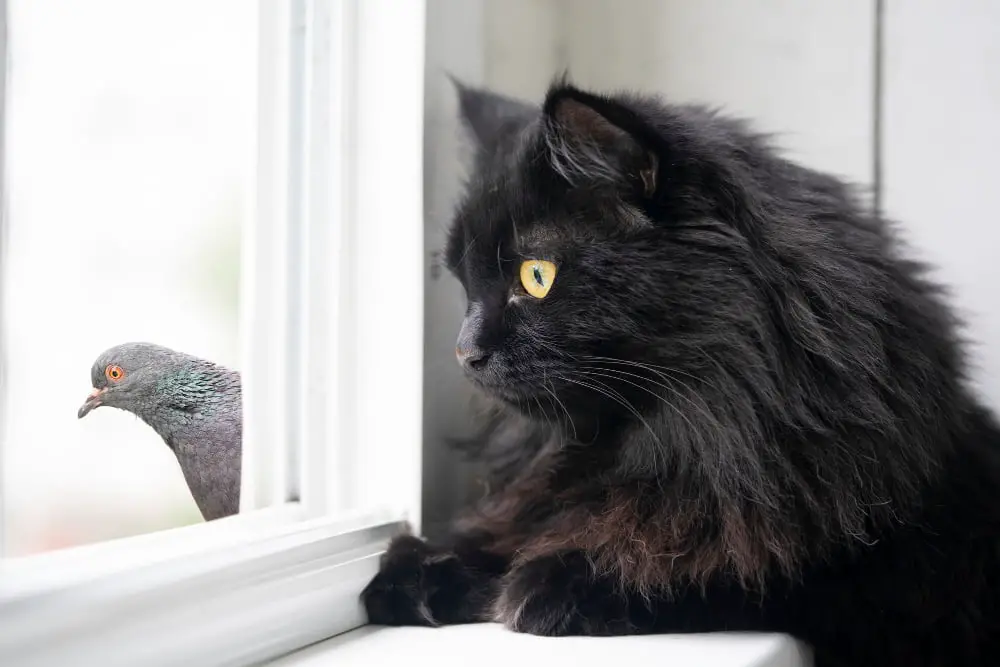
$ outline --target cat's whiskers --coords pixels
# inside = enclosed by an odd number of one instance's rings
[[[635,386],[646,391],[663,402],[672,409],[694,429],[693,425],[682,412],[663,398],[654,392],[636,384]],[[600,377],[613,380],[620,379],[599,373],[580,371],[584,374],[591,380],[599,383],[610,390],[611,388],[606,385],[596,378]],[[651,452],[659,465],[665,466],[666,462],[666,453],[660,448],[654,447]],[[652,430],[648,423],[642,421],[654,436],[657,442],[662,446],[662,442]],[[635,384],[630,382],[628,384]]]
[[[658,382],[635,373],[597,366],[582,366],[584,373],[597,371],[604,374],[605,378],[614,379],[609,373],[613,373],[617,376],[626,376],[645,381],[669,391],[679,399],[683,400],[700,413],[709,421],[721,428],[717,418],[705,406],[698,403],[693,399],[669,384]],[[681,416],[694,428],[682,411],[657,393],[644,386],[621,377],[616,378],[621,381],[637,387],[657,397]],[[691,388],[682,381],[676,378],[669,378],[680,384],[691,392]],[[657,373],[664,380],[668,379],[661,374]]]
[[[546,424],[548,428],[558,431],[559,429],[551,423],[552,421],[542,405],[537,395],[534,399],[540,410]],[[550,405],[552,412],[556,413],[556,407],[552,403],[551,399],[547,396],[544,396]]]
[[[535,342],[537,342],[539,346],[552,352],[559,358],[567,358],[573,360],[573,356],[561,350],[550,343],[540,340]]]
[[[573,431],[573,437],[575,441],[579,441],[579,436],[571,414],[563,402],[558,397],[554,390],[549,387],[547,379],[543,381],[543,387],[549,394],[552,398],[562,409],[566,416],[567,420]]]
[[[541,347],[553,353],[558,357],[564,359],[576,360],[576,357],[568,352],[556,346],[551,338],[537,331],[531,331],[532,342],[536,343]]]
[[[703,383],[714,389],[717,389],[716,385],[708,379],[693,374],[676,368],[667,366],[618,358],[606,357],[590,355],[582,358],[582,360],[617,364],[636,367],[656,373],[665,380],[668,379],[662,376],[661,372],[667,373],[671,375],[683,375],[695,380]],[[699,349],[707,359],[718,367],[718,362],[701,347],[699,345]]]
[[[662,445],[662,441],[646,420],[636,408],[622,395],[602,382],[594,378],[587,378],[596,384],[593,384],[561,375],[557,379],[587,388],[597,392],[614,401],[631,412],[644,426],[650,433],[656,442]]]
[[[692,434],[697,434],[698,430],[693,423],[684,412],[661,395],[645,386],[618,376],[613,376],[605,373],[585,370],[579,370],[580,373],[591,378],[601,378],[609,380],[613,382],[623,382],[639,389],[649,394],[661,402],[668,407],[689,426]]]
[[[718,386],[713,382],[707,379],[673,367],[610,357],[590,356],[585,358],[600,363],[612,363],[647,371],[656,375],[666,383],[665,388],[669,389],[676,395],[685,400],[715,424],[719,425],[717,417],[710,413],[710,408],[700,393],[696,391],[678,375],[686,376],[708,386],[710,388],[718,391]],[[721,368],[716,359],[699,346],[704,356],[717,367]],[[678,384],[688,391],[690,395],[686,395],[668,384],[672,382]],[[599,370],[611,371],[621,373],[625,371],[598,366]],[[695,402],[692,396],[701,398],[701,406]]]
[[[480,232],[475,235],[469,242],[465,248],[462,254],[456,263],[456,266],[461,266],[465,258],[471,249],[482,233]]]

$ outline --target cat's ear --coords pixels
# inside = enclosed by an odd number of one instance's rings
[[[539,116],[540,112],[538,107],[514,98],[466,85],[451,75],[450,78],[458,93],[459,109],[462,120],[479,150],[487,155],[492,155],[502,148],[515,135]]]
[[[656,194],[659,168],[656,154],[643,144],[636,131],[638,122],[633,112],[612,99],[583,92],[566,83],[557,83],[549,91],[543,109],[549,157],[554,169],[573,186],[598,182],[633,190],[642,197],[649,198]]]

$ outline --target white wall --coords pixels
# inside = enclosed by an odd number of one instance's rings
[[[938,276],[953,288],[954,298],[967,322],[976,384],[990,403],[1000,409],[1000,260],[1000,194],[998,158],[1000,154],[1000,4],[994,0],[888,0],[885,23],[884,192],[886,213],[898,219],[922,255],[939,267]]]
[[[669,0],[486,0],[486,81],[499,89],[539,100],[554,73],[566,68],[576,83],[605,90],[634,89],[660,93],[670,101],[707,103],[753,119],[762,130],[779,133],[778,141],[796,158],[863,183],[871,182],[874,9],[872,0],[838,0],[834,2],[802,2],[798,0],[757,0],[753,2]]]

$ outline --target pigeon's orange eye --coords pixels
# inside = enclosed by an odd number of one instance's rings
[[[114,365],[109,365],[105,371],[106,377],[110,380],[114,382],[121,380],[124,376],[124,370],[120,366]]]

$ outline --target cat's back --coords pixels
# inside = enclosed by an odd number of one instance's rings
[[[829,618],[827,636],[814,639],[835,646],[849,637],[859,655],[872,656],[884,651],[886,664],[939,665],[1000,665],[1000,430],[993,415],[978,407],[967,420],[968,428],[942,463],[935,480],[923,495],[922,508],[868,543],[853,545],[852,553],[809,568],[804,577],[802,607],[792,611],[812,621],[812,628],[824,626],[815,619]],[[870,627],[845,628],[843,619],[860,617],[859,599],[876,605],[880,622]],[[885,637],[906,637],[906,641],[886,643]]]

